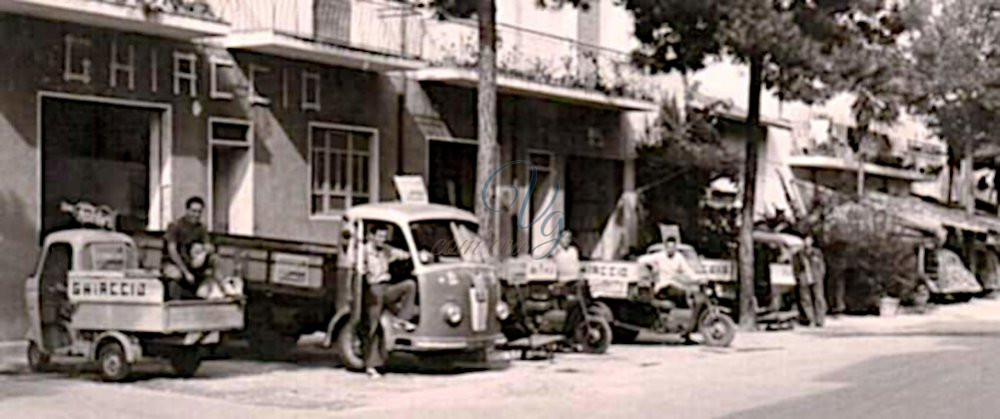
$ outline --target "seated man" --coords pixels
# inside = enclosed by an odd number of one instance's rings
[[[169,225],[165,235],[166,243],[164,259],[162,270],[165,277],[169,280],[168,287],[168,298],[175,299],[195,298],[198,289],[202,282],[214,275],[214,249],[208,241],[208,233],[200,220],[204,207],[204,201],[199,197],[191,197],[186,203],[186,211],[184,216]]]
[[[655,280],[653,295],[676,302],[681,302],[697,313],[705,302],[704,297],[699,291],[697,285],[697,274],[684,257],[677,249],[677,238],[673,236],[667,236],[664,242],[665,251],[640,256],[637,262],[648,267],[653,271]],[[697,321],[697,317],[692,315],[692,323]],[[695,330],[695,324],[688,330]]]
[[[363,258],[367,275],[367,292],[364,298],[367,316],[366,350],[365,363],[367,373],[374,378],[379,375],[376,370],[379,350],[374,344],[379,323],[383,311],[388,307],[399,306],[395,313],[398,320],[397,326],[409,331],[416,330],[416,325],[410,322],[414,315],[417,284],[413,279],[408,278],[393,282],[389,267],[392,262],[411,258],[409,252],[387,244],[388,232],[387,228],[379,228],[372,233],[364,247]]]

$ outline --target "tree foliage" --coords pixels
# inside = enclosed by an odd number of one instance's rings
[[[921,0],[915,4],[923,13],[924,18],[918,27],[908,49],[912,69],[909,73],[909,100],[917,112],[928,116],[937,134],[960,156],[966,145],[977,146],[987,142],[996,142],[995,133],[1000,131],[1000,0]]]
[[[898,36],[906,30],[910,21],[909,11],[881,0],[624,0],[623,5],[635,17],[635,33],[642,45],[633,55],[637,63],[656,72],[682,71],[689,72],[703,68],[710,57],[729,57],[745,63],[755,56],[762,60],[762,82],[782,100],[798,100],[807,103],[823,102],[837,92],[848,91],[857,93],[856,114],[865,121],[892,120],[897,116],[902,77],[896,71],[903,62],[896,46]]]

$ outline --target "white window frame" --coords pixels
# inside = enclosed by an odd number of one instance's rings
[[[271,99],[260,94],[260,93],[256,86],[256,81],[259,75],[269,74],[271,71],[269,67],[264,66],[251,63],[248,68],[247,74],[248,78],[248,90],[249,102],[254,105],[271,105]]]
[[[369,191],[369,203],[379,202],[380,170],[379,148],[380,140],[378,129],[372,127],[331,123],[312,121],[308,123],[307,147],[308,157],[306,175],[306,206],[310,220],[340,221],[345,211],[352,206],[352,197],[349,191],[345,198],[345,208],[318,213],[314,212],[312,207],[313,185],[313,145],[314,141],[313,134],[316,129],[345,131],[349,133],[363,133],[371,136],[371,142],[368,153],[369,163],[368,177]],[[350,169],[347,173],[354,173]]]
[[[193,53],[186,53],[174,51],[173,56],[173,91],[174,95],[181,95],[181,81],[189,81],[188,90],[188,95],[192,98],[197,98],[197,55]],[[189,61],[191,73],[183,73],[180,71],[181,65],[181,61]]]
[[[321,78],[320,73],[306,70],[303,70],[301,74],[301,109],[305,111],[311,110],[314,111],[321,111]],[[311,102],[309,98],[310,94],[309,83],[311,81],[315,81],[315,86],[314,93],[315,97],[315,101]]]
[[[236,65],[234,61],[226,58],[212,56],[209,58],[210,66],[210,99],[227,100],[232,100],[235,95],[233,91],[228,91],[220,90],[220,82],[219,77],[222,75],[220,69],[227,68],[231,70],[236,68]]]

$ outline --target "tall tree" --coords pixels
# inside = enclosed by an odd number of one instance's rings
[[[494,208],[499,207],[495,188],[484,188],[489,178],[499,167],[500,148],[497,139],[497,65],[496,0],[415,0],[416,4],[423,7],[432,7],[443,17],[475,17],[478,22],[478,70],[479,76],[477,102],[478,149],[477,157],[476,184],[483,186],[481,199],[475,199],[475,213],[479,222],[479,237],[485,243],[490,243],[499,238],[494,236],[497,226],[495,214],[487,209],[487,203]],[[588,0],[536,0],[538,7],[560,7],[568,3],[586,9]]]
[[[984,145],[999,145],[1000,139],[995,134],[1000,131],[1000,0],[920,0],[914,4],[921,9],[923,18],[910,44],[909,50],[913,66],[910,76],[910,100],[918,112],[928,116],[932,126],[940,138],[945,140],[953,154],[961,159],[960,200],[969,212],[973,212],[975,203],[972,174],[974,150]]]
[[[846,90],[863,92],[856,104],[860,114],[878,119],[889,119],[895,116],[894,102],[882,100],[881,88],[871,80],[889,78],[886,61],[898,35],[905,29],[898,9],[887,0],[623,0],[622,4],[635,18],[635,33],[642,45],[634,54],[637,63],[654,71],[674,71],[689,72],[702,68],[709,57],[729,57],[749,66],[749,96],[743,181],[743,205],[740,216],[738,266],[740,281],[739,322],[745,327],[753,327],[753,215],[756,197],[757,156],[761,92],[764,87],[772,89],[781,100],[799,100],[809,103],[826,100],[835,92]]]

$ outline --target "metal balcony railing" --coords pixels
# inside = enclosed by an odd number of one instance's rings
[[[234,31],[268,30],[301,38],[422,60],[434,66],[474,67],[478,57],[478,30],[475,21],[462,19],[441,19],[428,10],[414,8],[407,3],[387,0],[207,0],[224,20],[230,22]],[[656,86],[652,79],[630,65],[628,53],[579,42],[575,40],[508,25],[500,24],[498,28],[498,69],[500,74],[556,86],[575,88],[635,99],[656,100]]]
[[[173,14],[196,18],[213,21],[219,20],[208,1],[202,0],[91,0],[93,1],[131,7],[141,8],[152,12]]]

